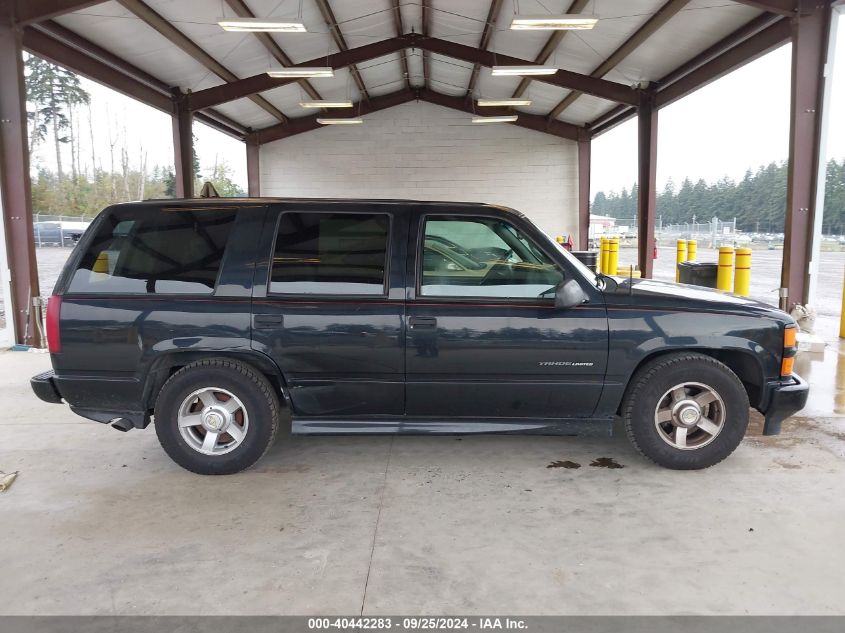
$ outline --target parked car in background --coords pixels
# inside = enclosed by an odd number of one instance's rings
[[[78,242],[90,224],[89,222],[71,221],[39,221],[33,223],[33,236],[35,244],[39,246],[73,246]]]
[[[809,385],[791,371],[796,350],[796,323],[787,313],[749,299],[692,286],[595,274],[517,211],[485,204],[404,201],[293,199],[222,199],[142,202],[116,205],[100,214],[67,263],[48,302],[46,326],[53,370],[32,378],[32,388],[43,401],[68,403],[76,414],[126,430],[146,427],[153,418],[161,446],[180,466],[200,474],[230,474],[251,466],[272,446],[280,424],[282,402],[289,407],[294,434],[455,433],[610,434],[615,416],[621,416],[630,441],[646,458],[673,469],[710,467],[728,456],[745,436],[750,406],[765,414],[765,434],[778,434],[782,421],[805,405]]]

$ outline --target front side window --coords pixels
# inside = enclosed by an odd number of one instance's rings
[[[99,293],[166,294],[211,294],[215,287],[227,241],[235,220],[235,210],[167,211],[144,211],[118,209],[111,212],[99,226],[94,238],[73,275],[68,292]]]
[[[312,213],[286,212],[280,218],[275,244],[269,289],[271,293],[296,294],[384,295],[387,264],[388,240],[390,222],[388,215],[364,213]]]
[[[426,296],[519,298],[551,297],[551,291],[563,280],[563,271],[534,242],[509,223],[498,219],[453,217],[449,218],[430,217],[425,221],[421,255],[420,294]]]

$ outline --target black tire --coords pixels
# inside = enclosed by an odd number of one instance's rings
[[[154,425],[159,442],[165,451],[177,464],[194,473],[208,475],[221,475],[237,473],[251,466],[261,458],[274,443],[280,422],[280,406],[275,390],[266,377],[248,365],[237,361],[225,359],[209,359],[193,363],[182,368],[171,376],[161,389],[156,401],[154,413]],[[194,392],[209,387],[220,388],[229,391],[243,403],[243,412],[248,413],[249,425],[240,444],[226,454],[214,455],[203,454],[191,446],[180,431],[178,424],[179,410],[186,398]]]
[[[713,358],[702,354],[689,352],[661,356],[645,364],[632,378],[622,406],[622,415],[629,440],[640,453],[658,465],[672,469],[683,470],[704,469],[719,463],[731,454],[743,439],[749,421],[749,400],[743,384],[730,368]],[[656,411],[658,404],[666,402],[663,398],[672,387],[684,383],[697,383],[705,385],[721,398],[724,409],[724,421],[719,432],[711,439],[698,428],[690,429],[703,441],[710,441],[696,448],[680,449],[663,438],[656,424]],[[663,425],[664,429],[672,427],[670,422]]]

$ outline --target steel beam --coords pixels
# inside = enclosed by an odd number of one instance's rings
[[[685,7],[691,0],[669,0],[659,9],[638,29],[628,38],[596,68],[589,76],[593,77],[603,77],[611,71]],[[578,91],[572,91],[557,104],[548,115],[550,119],[555,119],[583,94]]]
[[[638,90],[626,85],[565,70],[559,70],[553,75],[533,76],[534,80],[567,89],[576,90],[613,101],[635,105],[639,102]],[[532,61],[482,50],[450,41],[434,38],[422,38],[417,42],[417,46],[428,51],[472,63],[478,63],[486,67],[514,65],[532,65]]]
[[[623,104],[612,108],[586,125],[590,131],[592,139],[606,132],[636,115],[636,109]]]
[[[176,198],[189,198],[194,197],[194,183],[195,179],[194,168],[194,154],[192,124],[193,116],[186,106],[184,99],[177,101],[176,111],[172,117],[172,122],[176,191]]]
[[[808,298],[808,278],[812,245],[812,230],[815,213],[822,213],[822,209],[815,209],[816,195],[821,163],[820,148],[821,144],[820,125],[824,95],[828,37],[832,12],[829,3],[810,11],[810,3],[802,4],[802,17],[791,19],[792,37],[792,62],[789,152],[784,246],[781,279],[781,287],[788,289],[788,305],[805,304]]]
[[[545,64],[555,51],[567,33],[567,30],[557,30],[552,32],[541,50],[535,58],[535,63],[540,64]],[[588,4],[589,0],[574,0],[569,7],[564,13],[571,14],[577,14],[582,12]],[[530,84],[532,79],[529,77],[523,77],[512,95],[513,98],[521,97]]]
[[[238,77],[221,64],[159,14],[141,0],[117,0],[122,6],[134,14],[166,39],[223,80],[227,82],[237,81]],[[283,122],[287,119],[277,108],[260,95],[253,94],[248,97],[257,105],[278,120]]]
[[[75,57],[77,64],[92,68],[95,62],[100,62],[157,91],[169,99],[173,98],[174,90],[166,84],[146,72],[50,19],[25,30],[33,30],[43,32],[49,37],[80,52],[93,60],[85,62],[83,57]],[[243,126],[221,113],[209,108],[196,115],[196,119],[223,133],[242,140],[248,130]],[[62,49],[57,48],[54,55],[61,65],[67,65],[66,55],[61,55]],[[104,76],[101,82],[110,87],[114,87],[107,83],[108,77]],[[129,94],[135,98],[139,98],[133,94]],[[172,111],[172,106],[168,112]]]
[[[270,33],[262,32],[254,32],[254,36],[275,60],[285,67],[293,65],[293,62],[279,45]],[[256,16],[243,0],[226,0],[227,4],[238,17],[245,18],[254,18]],[[298,82],[302,88],[312,99],[321,100],[322,98],[320,94],[307,79],[302,79]]]
[[[717,42],[668,73],[657,81],[658,88],[663,89],[704,65],[725,54],[741,43],[756,35],[782,18],[776,15],[768,14],[761,14],[733,31]]]
[[[15,0],[15,18],[17,22],[21,26],[53,18],[71,12],[87,8],[104,2],[104,0]]]
[[[29,52],[111,88],[150,106],[169,114],[173,112],[172,99],[158,90],[127,75],[111,66],[97,60],[39,30],[28,28],[23,31],[23,47]]]
[[[700,69],[712,63],[714,67],[723,64],[726,58],[732,71],[745,63],[741,55],[731,52],[738,46],[757,36],[767,28],[783,19],[773,14],[763,14],[745,24],[718,42],[667,74],[656,82],[658,90],[666,90],[673,84],[700,70],[699,81],[708,81],[709,73]],[[635,107],[619,106],[598,117],[587,126],[593,131],[594,137],[607,131],[636,115],[637,111]],[[695,83],[695,76],[672,97],[676,100],[693,92],[701,86]],[[752,49],[760,45],[749,43],[745,45]],[[789,35],[785,34],[784,42],[788,40]]]
[[[484,50],[488,49],[495,24],[497,21],[504,0],[491,0],[486,20],[482,32],[478,48]],[[475,62],[468,84],[466,95],[471,97],[476,85],[481,65]]]
[[[587,140],[589,137],[585,128],[559,121],[549,122],[542,116],[519,112],[517,120],[510,124],[574,141]],[[475,114],[475,110],[470,99],[452,96],[429,90],[419,90],[418,95],[420,100],[468,113]],[[500,115],[513,114],[513,111],[507,108],[485,108],[485,115],[494,116]]]
[[[31,302],[32,298],[40,294],[33,234],[29,155],[27,138],[26,95],[22,54],[22,38],[20,30],[12,25],[10,6],[0,3],[0,94],[0,192],[2,196],[2,209],[6,238],[6,248],[11,281],[11,305],[6,305],[5,316],[13,322],[16,342],[40,346],[40,339]],[[3,267],[8,262],[0,262]]]
[[[326,117],[322,114],[291,119],[286,123],[256,130],[247,137],[247,142],[260,145],[310,131],[322,128],[321,124],[317,122],[317,118]],[[369,101],[359,101],[355,106],[355,112],[364,115],[405,103],[413,100],[417,97],[413,91],[401,90],[396,92],[376,97],[371,97]]]
[[[590,139],[578,140],[578,249],[583,250],[589,250],[590,199],[591,142]]]
[[[297,80],[273,78],[265,73],[256,75],[211,88],[192,93],[189,98],[189,106],[193,111],[217,105],[292,83]],[[391,38],[321,57],[295,64],[294,67],[329,66],[338,69],[394,53],[412,45],[414,39],[411,35],[401,37]]]
[[[423,37],[429,37],[431,34],[431,8],[428,3],[428,0],[420,0],[421,20],[421,29]],[[424,87],[430,89],[431,79],[430,52],[424,49],[422,50],[423,61],[423,67]]]
[[[796,0],[734,0],[735,2],[772,13],[787,16],[794,16],[796,13],[797,5]]]
[[[250,130],[240,124],[216,111],[211,109],[193,113],[194,120],[204,124],[219,132],[236,139],[243,141]]]
[[[260,145],[251,141],[245,142],[246,152],[246,156],[248,188],[248,195],[251,197],[260,197]]]
[[[394,21],[395,33],[397,37],[402,35],[404,32],[404,27],[401,10],[400,0],[392,0],[392,13]],[[406,89],[411,90],[410,76],[407,53],[404,49],[400,53],[400,61]]]
[[[473,114],[474,110],[470,99],[452,96],[422,88],[415,91],[402,90],[378,97],[371,98],[370,102],[361,102],[355,105],[357,111],[366,114],[398,105],[414,100],[420,100],[452,109]],[[517,121],[513,125],[574,141],[590,140],[585,128],[559,121],[549,123],[543,116],[524,113],[519,113]],[[247,136],[247,142],[263,144],[323,127],[316,120],[316,116],[293,119],[287,123],[257,130]],[[512,113],[508,108],[501,109],[491,108],[488,114],[492,116]]]
[[[638,231],[638,263],[643,277],[651,278],[653,271],[653,254],[655,246],[656,186],[656,168],[658,121],[658,114],[652,90],[642,94],[638,112],[638,199],[637,203],[638,213],[637,221]]]
[[[84,53],[90,57],[105,64],[158,91],[164,95],[169,95],[172,89],[169,85],[114,54],[56,22],[52,20],[47,20],[33,26],[35,30],[44,32],[52,38]]]
[[[349,48],[342,33],[332,10],[329,4],[328,0],[315,0],[318,7],[336,45],[340,51],[348,51]],[[366,101],[369,100],[369,95],[364,82],[356,65],[350,63],[349,70],[358,89]]]
[[[496,65],[524,65],[532,62],[509,56],[497,54],[444,40],[407,33],[401,37],[387,39],[303,62],[294,66],[304,67],[318,65],[338,69],[394,53],[406,48],[417,48],[489,67]],[[202,109],[265,91],[291,83],[296,80],[273,78],[264,73],[195,92],[189,97],[189,107],[193,110]],[[622,84],[559,69],[555,75],[536,77],[535,80],[563,88],[577,90],[613,101],[636,106],[639,102],[639,90]],[[119,0],[126,3],[131,0]]]
[[[720,78],[742,66],[758,58],[788,42],[790,37],[790,21],[781,19],[712,60],[706,63],[669,85],[659,90],[657,97],[657,106],[661,108]]]

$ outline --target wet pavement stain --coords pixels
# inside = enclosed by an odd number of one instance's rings
[[[581,467],[581,464],[569,460],[563,461],[554,461],[545,467],[548,468],[555,468],[576,469]]]
[[[595,459],[593,462],[589,463],[591,467],[596,467],[612,469],[619,469],[624,468],[624,465],[618,463],[612,458],[604,457]]]

